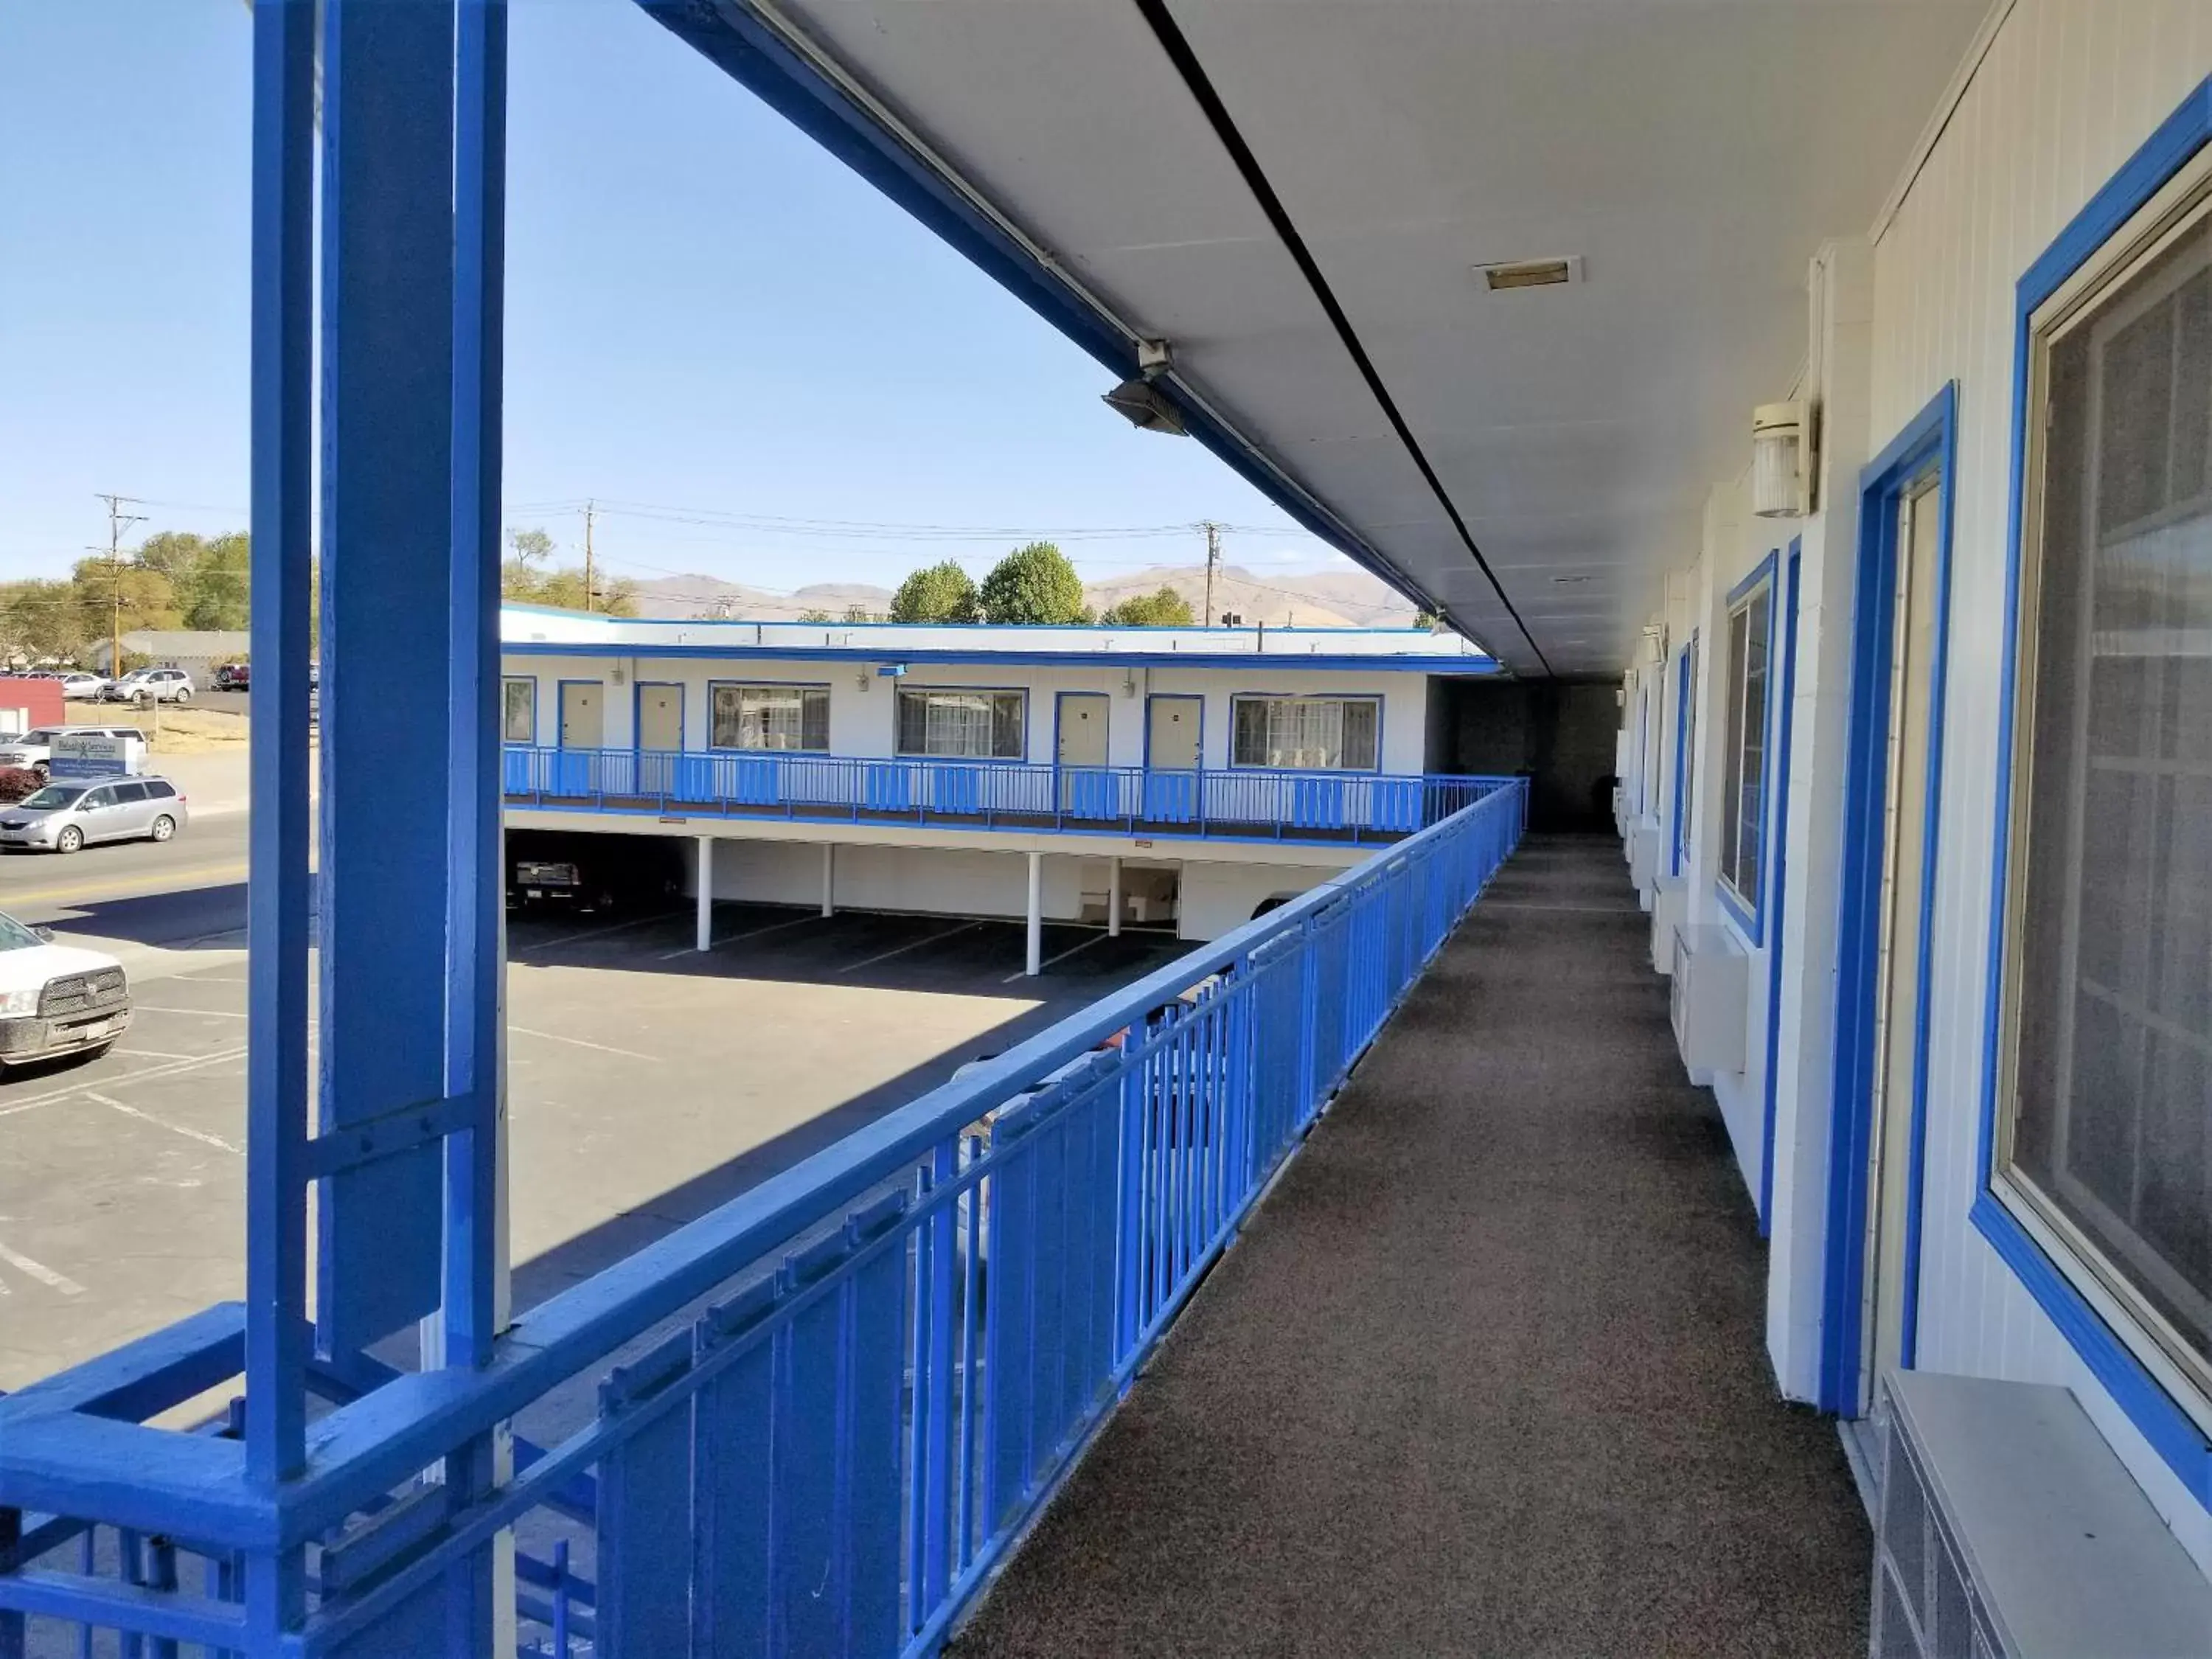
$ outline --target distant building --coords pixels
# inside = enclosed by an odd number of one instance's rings
[[[208,690],[217,665],[246,657],[250,648],[250,635],[245,630],[136,629],[122,634],[121,643],[126,665],[179,667],[192,677],[196,689]],[[94,644],[90,655],[96,672],[113,675],[112,643],[104,638]]]

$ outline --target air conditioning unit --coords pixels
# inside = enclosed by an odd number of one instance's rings
[[[1893,1373],[1886,1385],[1869,1659],[2141,1659],[2212,1651],[2212,1589],[2069,1390],[2059,1387],[1913,1371]]]
[[[1719,926],[1682,924],[1675,930],[1674,967],[1670,994],[1670,1017],[1678,1047],[1692,1083],[1708,1086],[1717,1075],[1745,1071],[1749,981],[1748,958],[1733,934]]]
[[[1663,837],[1657,817],[1647,815],[1634,821],[1631,827],[1630,850],[1630,872],[1641,908],[1648,912],[1652,907],[1653,889],[1661,864]]]
[[[1662,873],[1656,878],[1651,913],[1650,949],[1654,969],[1662,975],[1671,976],[1675,971],[1676,933],[1686,920],[1687,901],[1686,884],[1680,876]]]

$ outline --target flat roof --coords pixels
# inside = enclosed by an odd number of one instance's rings
[[[505,651],[537,654],[783,659],[858,659],[882,664],[969,661],[1045,664],[1102,658],[1132,665],[1346,667],[1457,674],[1498,672],[1498,662],[1457,634],[1419,629],[1129,627],[861,623],[808,623],[618,618],[538,606],[510,605],[501,607],[501,641]]]

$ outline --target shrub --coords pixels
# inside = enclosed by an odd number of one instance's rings
[[[42,787],[43,780],[33,769],[19,768],[0,768],[0,803],[11,803],[21,800]]]

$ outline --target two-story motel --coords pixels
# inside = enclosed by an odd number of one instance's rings
[[[1450,686],[1495,674],[1497,663],[1456,635],[1419,629],[1024,627],[629,620],[511,605],[503,610],[505,793],[510,830],[589,830],[681,838],[704,949],[714,899],[1026,919],[1034,947],[1042,921],[1170,927],[1184,939],[1207,940],[1459,809],[1491,786],[1460,765]]]
[[[1096,1],[640,0],[639,52],[680,41],[791,120],[1097,359],[1101,390],[1189,434],[1304,524],[1493,651],[1532,708],[1599,676],[1628,870],[1603,836],[1519,836],[1560,754],[1431,823],[1430,712],[1474,668],[1416,641],[1215,658],[1210,635],[1078,635],[1084,653],[980,634],[498,618],[507,6],[487,0],[258,0],[254,10],[254,881],[246,1183],[247,1292],[0,1400],[0,1656],[82,1636],[263,1655],[852,1656],[1421,1653],[2200,1659],[2212,1649],[2212,4],[2204,0]],[[1075,915],[1170,871],[1177,927],[1202,937],[1340,861],[1362,861],[532,1308],[505,1306],[498,842],[510,825],[593,823],[690,838],[714,890],[878,902]],[[322,816],[310,820],[305,723],[313,544],[321,549]],[[438,1334],[420,1369],[394,1374],[369,1347],[426,1316]],[[228,1418],[189,1434],[158,1414],[244,1377]],[[309,921],[319,945],[318,1065],[309,1070]]]

